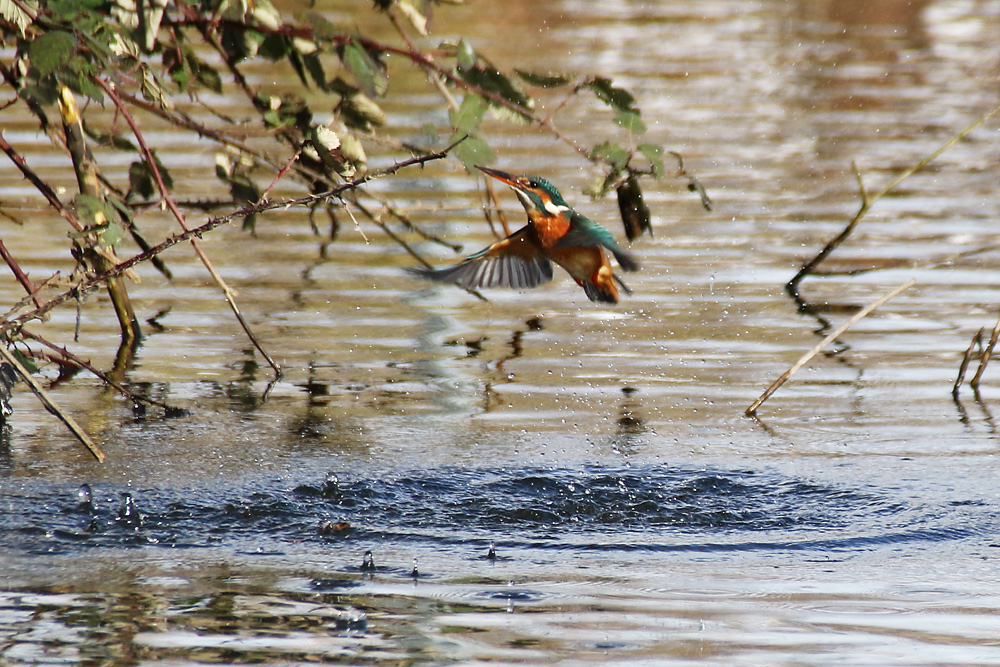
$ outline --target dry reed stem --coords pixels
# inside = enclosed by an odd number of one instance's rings
[[[963,359],[960,365],[957,377],[953,386],[952,392],[953,396],[957,398],[963,381],[972,357],[974,349],[982,344],[982,337],[985,329],[981,328],[973,337],[967,349],[964,354]]]
[[[980,117],[933,152],[901,173],[873,195],[869,194],[863,183],[861,175],[853,161],[852,168],[858,182],[861,205],[858,211],[841,232],[824,246],[817,255],[803,265],[785,287],[790,294],[797,295],[799,285],[806,276],[815,274],[815,269],[837,248],[849,237],[861,220],[876,202],[909,177],[923,169],[928,164],[957,143],[1000,111],[1000,104]]]
[[[982,353],[979,366],[976,373],[970,382],[970,386],[977,391],[982,377],[991,358],[994,349],[1000,336],[1000,317],[995,325],[989,341]]]
[[[917,279],[913,278],[869,304],[832,332],[805,354],[787,370],[744,412],[747,417],[755,416],[757,409],[773,394],[796,372],[807,363],[826,346],[835,340],[852,326],[888,301],[915,284]]]
[[[80,194],[103,203],[107,203],[99,179],[98,167],[91,154],[86,141],[82,120],[75,97],[68,87],[60,86],[58,103],[64,130],[66,146],[70,154]],[[125,283],[116,278],[108,281],[106,286],[120,326],[123,344],[131,345],[141,337],[141,331]],[[118,260],[111,245],[104,246],[95,229],[105,225],[113,224],[101,211],[85,212],[90,241],[82,245],[88,262],[96,271],[103,272],[116,264]],[[81,208],[78,201],[77,211]]]
[[[63,411],[52,399],[29,372],[6,347],[5,343],[0,343],[0,357],[14,368],[17,373],[46,408],[66,425],[76,438],[80,441],[99,462],[103,462],[105,458],[103,451],[92,441],[88,435],[69,414]]]

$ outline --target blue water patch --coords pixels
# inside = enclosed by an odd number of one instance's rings
[[[128,491],[111,487],[84,488],[5,483],[0,511],[0,548],[16,553],[70,553],[99,548],[199,548],[221,546],[240,551],[281,554],[290,544],[322,545],[341,541],[437,545],[480,544],[484,554],[491,541],[535,549],[693,551],[821,550],[826,551],[870,549],[901,542],[954,540],[996,531],[988,513],[968,514],[976,507],[959,505],[923,507],[899,500],[875,487],[850,488],[763,471],[658,466],[610,467],[592,465],[575,468],[440,468],[376,478],[329,475],[326,479],[292,482],[278,480],[233,490],[154,488]]]

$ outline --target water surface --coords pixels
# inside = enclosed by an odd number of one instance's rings
[[[986,124],[879,203],[830,265],[848,267],[902,261],[905,268],[805,281],[802,296],[821,311],[804,315],[781,287],[860,205],[852,160],[872,192],[997,104],[1000,14],[987,2],[564,2],[478,3],[435,11],[437,35],[464,35],[494,61],[533,70],[569,70],[609,75],[635,92],[651,138],[679,152],[713,197],[711,213],[677,179],[647,186],[655,233],[631,244],[644,269],[627,280],[635,295],[613,308],[591,303],[566,276],[529,293],[489,291],[485,303],[454,288],[418,282],[402,270],[414,261],[376,229],[345,224],[332,245],[314,235],[300,210],[267,214],[254,237],[227,227],[204,238],[206,250],[240,294],[240,306],[287,375],[274,385],[200,265],[185,248],[168,253],[174,283],[146,269],[132,293],[144,319],[160,313],[127,376],[132,386],[191,412],[179,419],[139,413],[82,374],[51,389],[109,454],[97,464],[22,390],[0,449],[0,655],[7,664],[345,663],[350,664],[948,664],[1000,665],[998,611],[997,384],[988,370],[979,395],[950,393],[962,353],[978,328],[994,326],[997,310],[995,122]],[[416,222],[472,251],[490,242],[475,179],[451,165],[436,165],[372,186],[411,211]],[[621,235],[614,200],[592,202],[581,192],[598,174],[543,132],[490,124],[500,169],[540,172],[560,186],[568,201]],[[3,240],[35,278],[73,268],[47,235],[63,224],[28,200],[22,227],[4,221]],[[913,276],[917,282],[796,375],[751,420],[742,411],[783,371],[850,312]],[[72,343],[75,312],[66,308],[37,330],[104,367],[113,361],[114,317],[101,296],[82,306],[80,343]],[[393,131],[418,135],[424,123],[447,123],[419,75],[394,77]],[[212,196],[213,148],[181,136],[164,160],[189,192]],[[615,130],[600,106],[583,99],[557,116],[560,129],[582,141]],[[59,163],[28,121],[4,118],[4,135],[43,170]],[[0,164],[0,200],[21,201],[30,194],[8,164]],[[348,4],[321,6],[332,18],[369,21]],[[456,254],[407,236],[438,263],[454,261]],[[131,494],[142,521],[122,515],[123,492]],[[81,507],[76,490],[87,483],[93,503]],[[169,233],[170,221],[153,218],[148,229]],[[520,216],[514,196],[504,193],[513,220]],[[22,298],[9,280],[6,301]],[[370,549],[376,569],[361,569]]]

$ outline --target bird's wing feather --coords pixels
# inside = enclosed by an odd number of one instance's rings
[[[467,258],[456,265],[439,269],[410,269],[413,273],[437,282],[451,282],[470,289],[484,287],[533,288],[551,280],[553,276],[552,264],[533,243],[528,242],[529,227],[525,227],[510,236]]]
[[[602,246],[606,248],[613,254],[624,271],[635,271],[639,269],[639,263],[629,254],[621,249],[610,232],[598,223],[577,212],[573,211],[570,215],[570,229],[555,246],[560,247],[583,246],[589,247]]]

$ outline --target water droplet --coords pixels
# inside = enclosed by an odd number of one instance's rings
[[[142,527],[142,517],[135,504],[132,495],[127,492],[121,492],[120,497],[122,501],[118,511],[117,520],[123,524],[131,527],[137,530]]]
[[[83,483],[76,492],[77,505],[77,509],[83,511],[89,511],[93,509],[93,497],[92,490],[89,484]]]

